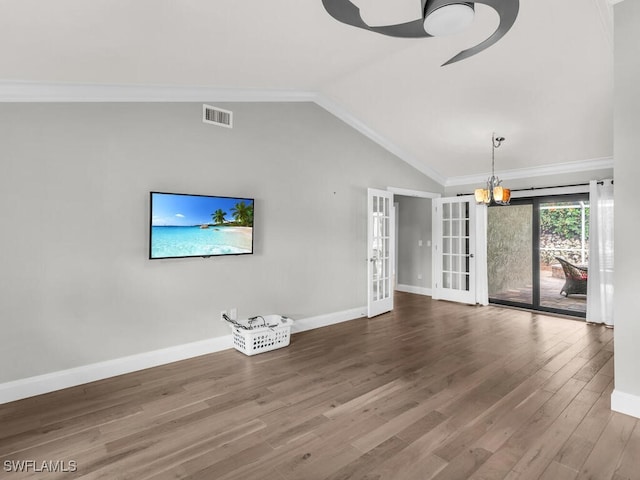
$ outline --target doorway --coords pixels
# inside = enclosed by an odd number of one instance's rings
[[[372,317],[393,309],[393,292],[397,290],[431,296],[431,264],[432,260],[431,249],[431,201],[440,197],[440,194],[393,187],[388,187],[386,191],[368,188],[368,218],[367,222],[368,266],[367,278],[368,316]],[[397,249],[398,239],[407,237],[409,249],[402,245]],[[397,222],[397,211],[401,211],[406,221]],[[420,283],[416,285],[413,279],[414,275]],[[406,284],[399,283],[406,279],[410,283]],[[409,247],[417,244],[418,250]]]
[[[432,204],[432,199],[409,196],[394,195],[394,200],[396,207],[396,274],[397,281],[394,288],[399,291],[424,295],[431,295],[432,291],[432,220],[431,216]]]
[[[432,202],[441,197],[441,194],[432,192],[414,190],[390,186],[386,189],[394,194],[394,203],[396,207],[396,254],[395,268],[396,279],[395,290],[403,292],[432,296],[433,255],[432,248]]]
[[[487,235],[488,239],[487,258],[489,299],[491,303],[501,304],[586,318],[586,286],[588,275],[589,206],[588,194],[513,199],[509,206],[493,206],[488,209]]]

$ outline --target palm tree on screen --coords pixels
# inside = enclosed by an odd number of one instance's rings
[[[215,224],[220,225],[224,223],[227,213],[220,209],[218,209],[212,214],[212,218]]]
[[[234,206],[231,211],[232,214],[237,223],[244,226],[252,226],[253,220],[253,209],[252,205],[247,205],[243,200]]]

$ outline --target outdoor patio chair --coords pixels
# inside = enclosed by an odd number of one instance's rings
[[[560,257],[555,257],[560,263],[563,269],[565,276],[565,283],[560,292],[566,296],[573,294],[587,294],[588,268],[577,266]]]

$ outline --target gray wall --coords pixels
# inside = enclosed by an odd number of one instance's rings
[[[3,330],[0,340],[0,383],[138,353],[229,334],[228,326],[218,319],[220,310],[236,307],[240,317],[263,313],[282,313],[298,319],[366,305],[366,187],[397,187],[438,192],[441,187],[316,105],[308,103],[219,104],[234,111],[234,128],[230,130],[201,123],[201,104],[3,104],[0,113],[0,203],[3,207],[3,226],[0,238],[0,314]],[[154,191],[255,197],[255,254],[251,256],[150,261],[147,257],[149,211],[148,196]]]
[[[640,289],[640,257],[638,248],[640,236],[640,216],[638,212],[637,186],[640,179],[640,33],[640,2],[627,0],[615,6],[615,97],[614,120],[615,196],[615,373],[615,387],[617,391],[640,397],[640,376],[638,372],[638,355],[640,343],[640,303],[638,296]]]
[[[432,240],[432,215],[431,211],[432,203],[431,199],[395,195],[393,200],[399,204],[397,245],[398,251],[397,284],[427,289],[432,289],[432,259],[431,248],[427,243]],[[422,240],[422,246],[419,246],[419,240]],[[417,277],[421,275],[421,280]]]

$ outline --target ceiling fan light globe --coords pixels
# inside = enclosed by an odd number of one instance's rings
[[[457,34],[469,27],[472,23],[474,18],[474,8],[472,3],[464,2],[445,5],[434,10],[428,13],[424,21],[424,28],[427,33],[433,36],[445,36]]]

